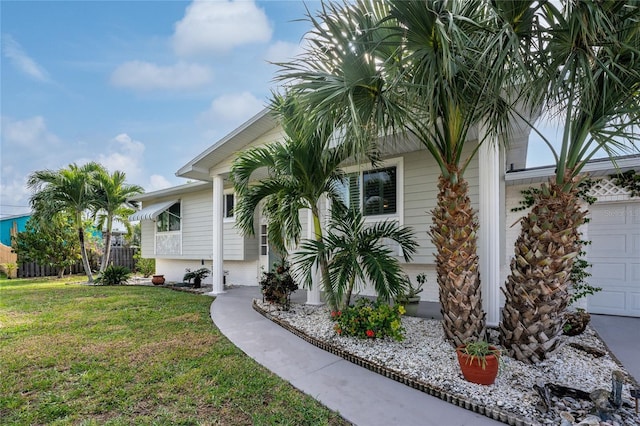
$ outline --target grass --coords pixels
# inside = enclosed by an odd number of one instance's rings
[[[239,425],[304,424],[347,425],[346,421],[310,397],[303,394],[249,358],[226,339],[212,323],[209,316],[210,298],[161,288],[126,286],[113,287],[80,285],[69,280],[0,280],[0,417],[2,424],[68,424],[91,425],[170,424],[191,425],[206,424]]]

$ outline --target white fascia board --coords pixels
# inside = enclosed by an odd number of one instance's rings
[[[171,196],[176,196],[181,194],[199,191],[211,186],[211,182],[205,182],[199,181],[197,182],[192,182],[185,184],[167,188],[130,197],[129,200],[134,201],[146,201]]]
[[[610,159],[599,159],[586,164],[582,171],[584,173],[589,173],[595,176],[599,176],[607,174],[614,174],[620,171],[624,171],[635,168],[640,168],[640,155],[630,155],[632,156],[620,157],[615,160],[616,165],[615,167]],[[555,166],[546,166],[537,168],[527,169],[519,171],[509,172],[505,173],[505,180],[508,185],[513,185],[529,183],[538,183],[546,180],[555,174]]]

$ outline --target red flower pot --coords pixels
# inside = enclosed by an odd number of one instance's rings
[[[490,354],[484,357],[486,361],[483,369],[483,363],[482,359],[463,353],[464,346],[458,346],[456,350],[459,364],[465,379],[470,382],[483,385],[489,385],[493,384],[497,376],[499,365],[499,358],[494,354]],[[496,350],[498,349],[492,346],[491,345],[490,350]]]
[[[165,283],[165,279],[163,275],[153,275],[151,282],[155,285],[161,285]]]

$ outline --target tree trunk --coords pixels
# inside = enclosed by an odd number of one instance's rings
[[[78,233],[81,253],[83,264],[84,269],[88,279],[88,283],[93,283],[93,278],[85,245],[84,236],[84,231],[81,225],[78,229]]]
[[[111,248],[112,226],[112,219],[108,217],[107,222],[107,228],[104,234],[104,251],[100,268],[100,272],[103,272],[108,265],[110,258]]]
[[[430,231],[430,235],[437,250],[436,257],[437,278],[445,336],[455,347],[485,336],[485,314],[482,308],[482,303],[477,248],[477,235],[478,223],[468,195],[468,184],[460,175],[456,183],[441,176],[439,180],[439,190],[437,207],[433,210],[433,225]]]
[[[580,248],[578,227],[584,222],[586,212],[580,210],[576,184],[563,193],[562,187],[552,182],[542,186],[531,212],[521,220],[522,230],[515,244],[514,257],[511,262],[511,271],[503,291],[506,298],[500,325],[501,341],[510,356],[527,363],[537,363],[546,358],[547,354],[557,348],[564,323],[564,313],[570,298],[568,290],[569,278],[574,259],[579,254]]]
[[[331,310],[334,311],[338,309],[338,301],[336,298],[335,293],[330,281],[328,265],[328,261],[324,252],[319,257],[319,264],[321,271],[323,286],[322,286],[328,303]],[[316,241],[321,242],[323,238],[321,225],[317,206],[313,205],[311,210],[312,212],[314,223],[314,230]]]

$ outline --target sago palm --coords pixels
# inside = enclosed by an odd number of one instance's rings
[[[301,237],[300,209],[310,209],[313,215],[315,239],[321,242],[323,233],[320,219],[319,200],[324,196],[336,202],[340,197],[337,186],[343,175],[339,165],[349,156],[343,147],[333,149],[330,145],[331,134],[321,127],[316,126],[314,120],[298,107],[295,99],[275,95],[272,107],[279,117],[284,133],[284,140],[241,152],[232,165],[231,176],[238,199],[235,209],[236,225],[246,235],[254,234],[254,217],[257,208],[262,204],[262,213],[267,222],[269,240],[276,250],[283,254],[297,245]],[[319,258],[319,266],[321,270],[323,289],[330,305],[335,309],[337,302],[332,292],[327,270],[327,258]],[[259,172],[266,172],[266,176],[257,178]]]
[[[328,267],[330,280],[336,298],[340,301],[338,308],[343,309],[349,305],[353,291],[362,289],[367,282],[371,283],[379,299],[389,301],[405,290],[406,277],[394,252],[387,244],[391,241],[397,244],[406,262],[410,261],[418,245],[411,229],[400,225],[394,221],[385,221],[367,225],[359,209],[351,208],[346,211],[338,204],[334,206],[326,235],[320,240],[306,240],[302,242],[301,248],[294,257],[296,267],[307,283],[311,281],[313,265],[323,257],[329,259]]]
[[[308,36],[310,49],[294,61],[282,64],[278,78],[290,84],[300,100],[321,119],[340,129],[346,144],[354,144],[361,154],[375,154],[382,143],[393,143],[394,136],[414,135],[424,146],[440,168],[439,193],[430,234],[437,251],[436,262],[444,329],[447,337],[455,346],[482,335],[485,327],[485,315],[482,309],[477,250],[477,219],[468,194],[468,183],[463,176],[479,147],[477,142],[464,154],[470,131],[482,124],[490,135],[506,132],[511,104],[502,95],[514,94],[503,89],[512,82],[524,82],[520,67],[520,54],[530,48],[522,30],[531,26],[531,2],[435,0],[419,1],[359,1],[353,4],[324,4],[317,17],[309,16],[313,28]]]
[[[97,227],[103,231],[104,251],[100,271],[102,273],[109,263],[111,248],[111,242],[113,223],[114,219],[118,220],[126,227],[129,234],[131,233],[131,228],[127,217],[134,212],[136,206],[128,200],[129,197],[143,193],[144,189],[137,185],[126,184],[126,174],[121,171],[116,171],[110,174],[104,169],[95,175],[95,184],[96,188],[93,206],[94,214],[97,220]]]
[[[29,200],[36,216],[43,217],[53,217],[57,212],[64,211],[73,218],[73,225],[77,230],[84,269],[89,282],[93,283],[93,277],[85,245],[85,233],[83,221],[83,217],[92,207],[95,197],[94,177],[102,169],[99,164],[93,162],[80,166],[71,164],[67,167],[56,171],[50,170],[35,171],[28,177],[27,186],[35,192]]]
[[[640,113],[640,12],[638,1],[594,0],[566,1],[560,11],[551,4],[545,5],[548,19],[542,33],[544,49],[539,51],[536,62],[542,66],[539,85],[532,85],[531,101],[540,103],[551,117],[561,118],[564,122],[561,144],[557,150],[547,141],[555,160],[556,172],[547,184],[543,184],[530,213],[521,219],[522,230],[515,244],[515,253],[504,292],[506,299],[500,326],[502,342],[512,356],[524,362],[533,363],[539,362],[558,346],[563,324],[563,313],[569,301],[568,284],[573,262],[580,250],[578,227],[583,224],[586,213],[581,208],[578,197],[578,186],[585,177],[580,174],[586,163],[601,149],[611,157],[632,146],[637,136]]]

